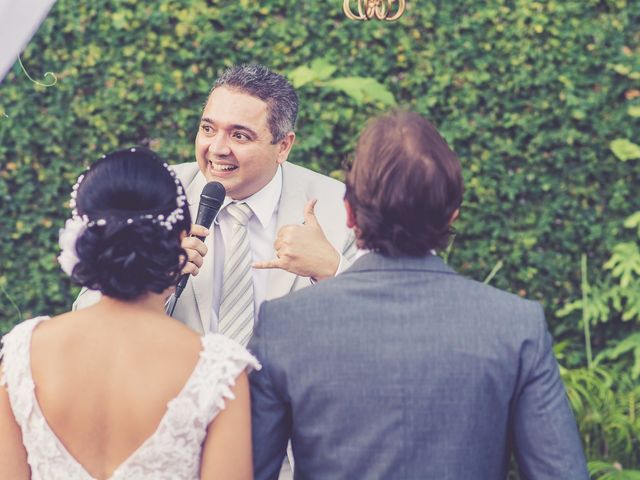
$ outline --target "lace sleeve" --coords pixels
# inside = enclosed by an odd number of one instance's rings
[[[5,355],[5,340],[8,334],[7,334],[0,338],[0,387],[7,388],[7,381],[6,374],[4,366]]]
[[[36,325],[49,317],[37,317],[22,322],[17,325],[9,332],[3,336],[0,342],[0,386],[5,387],[8,391],[13,390],[14,395],[24,388],[33,390],[33,382],[30,375],[29,364],[29,354],[31,334]]]
[[[212,367],[210,371],[211,375],[210,382],[217,387],[216,389],[219,393],[215,402],[215,406],[221,410],[225,408],[225,399],[234,399],[235,397],[231,389],[235,385],[237,377],[244,371],[248,373],[253,370],[260,370],[261,366],[257,359],[238,343],[220,334],[209,334],[202,338],[203,346],[203,354]]]
[[[4,354],[1,344],[0,347],[0,387],[5,387],[6,389],[6,379],[2,361]]]

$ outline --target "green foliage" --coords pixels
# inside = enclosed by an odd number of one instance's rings
[[[610,147],[613,152],[620,160],[625,161],[632,159],[640,159],[640,147],[632,142],[626,139],[615,139],[610,143]]]
[[[562,378],[572,407],[575,413],[588,458],[615,461],[631,467],[640,465],[640,452],[637,447],[640,443],[640,384],[632,380],[628,374],[603,367],[594,367],[569,370],[561,369]]]
[[[640,250],[637,243],[633,242],[624,242],[614,246],[612,256],[608,262],[604,265],[605,269],[610,269],[613,277],[619,279],[620,288],[625,288],[636,282],[640,275]]]
[[[635,362],[631,371],[631,375],[634,380],[640,378],[640,332],[630,335],[618,343],[613,348],[606,349],[599,353],[595,360],[597,364],[606,360],[617,360],[625,353],[632,352],[634,356]]]
[[[504,264],[491,284],[543,301],[548,312],[556,311],[567,298],[577,298],[580,285],[576,261],[582,252],[589,252],[590,261],[599,265],[621,236],[620,221],[631,211],[640,210],[640,198],[634,193],[640,174],[633,161],[617,162],[608,145],[615,139],[631,139],[640,121],[626,112],[637,105],[638,35],[634,26],[640,23],[640,3],[615,0],[529,2],[500,0],[407,3],[407,13],[397,22],[353,22],[345,18],[337,2],[183,0],[78,2],[59,0],[22,56],[25,68],[35,80],[51,70],[59,81],[49,89],[30,82],[17,64],[0,86],[0,138],[0,278],[13,280],[5,288],[27,316],[66,310],[76,291],[62,275],[55,262],[57,232],[67,214],[67,191],[82,168],[104,152],[129,144],[148,144],[174,163],[191,160],[200,107],[216,75],[233,63],[258,61],[290,76],[298,84],[301,99],[297,143],[289,160],[337,176],[367,119],[394,101],[431,118],[460,156],[465,174],[466,192],[452,264],[464,274],[482,279],[500,259]],[[555,335],[578,336],[577,325],[549,318]],[[2,296],[0,316],[6,326],[17,321],[14,307]]]
[[[563,316],[581,310],[588,368],[568,370],[561,369],[563,380],[582,435],[588,457],[607,461],[594,461],[589,464],[591,474],[597,479],[628,479],[639,478],[640,470],[623,469],[622,465],[633,468],[640,465],[640,359],[640,332],[632,333],[620,342],[616,337],[591,362],[591,327],[599,322],[615,322],[616,314],[622,314],[620,320],[624,321],[635,320],[639,323],[638,306],[640,302],[640,270],[635,268],[638,258],[638,245],[634,242],[623,242],[614,246],[611,258],[604,264],[604,269],[609,270],[612,282],[593,289],[587,278],[587,262],[584,254],[582,264],[582,299],[568,304],[557,314]],[[626,228],[637,228],[639,216],[637,212],[624,222]],[[561,358],[563,354],[561,345],[558,353]],[[640,242],[640,230],[637,237]]]
[[[640,325],[640,230],[638,230],[638,240],[634,242],[622,242],[614,246],[611,257],[604,265],[603,269],[610,271],[610,277],[600,284],[594,287],[587,281],[586,268],[586,259],[583,271],[583,295],[581,299],[568,303],[556,313],[560,317],[565,317],[576,311],[582,312],[582,319],[585,332],[587,355],[588,361],[591,362],[590,347],[590,332],[589,327],[600,322],[606,322],[617,316],[623,321],[634,321]],[[617,360],[625,355],[633,355],[633,361],[631,365],[631,374],[633,379],[640,379],[640,333],[634,333],[618,343],[618,338],[613,339],[613,345],[602,350],[595,359],[596,364],[605,361]],[[624,226],[630,229],[634,229],[638,227],[640,212],[636,212],[624,222]]]
[[[317,59],[312,62],[310,66],[300,66],[288,74],[288,77],[297,90],[306,85],[313,84],[318,87],[324,87],[328,89],[344,93],[351,97],[356,103],[359,106],[369,103],[379,104],[382,107],[395,105],[395,100],[392,94],[387,87],[374,79],[369,77],[350,77],[330,78],[336,70],[335,66],[325,59]]]
[[[596,461],[588,463],[589,471],[593,478],[600,480],[640,480],[640,471],[636,470],[623,470],[621,465],[618,463],[611,464],[606,462]]]
[[[612,314],[618,314],[623,322],[634,320],[640,324],[640,211],[637,211],[626,219],[623,224],[626,229],[636,229],[636,238],[627,242],[619,242],[613,246],[612,255],[603,267],[605,271],[609,271],[609,278],[593,288],[587,279],[586,255],[582,255],[582,299],[567,304],[556,313],[561,317],[566,316],[577,310],[582,311],[582,321],[585,334],[586,353],[588,366],[592,367],[590,327],[598,322],[608,322]],[[595,364],[602,362],[621,360],[618,366],[627,364],[626,360],[632,353],[631,376],[636,381],[640,376],[640,334],[634,333],[618,343],[618,337],[599,353],[595,360]],[[640,147],[626,139],[616,139],[610,143],[610,148],[617,158],[624,162],[640,158]],[[618,73],[636,80],[640,79],[640,72],[624,65],[617,65],[611,67]],[[629,107],[627,111],[630,117],[637,117],[635,107]],[[632,90],[633,94],[626,97],[630,99],[640,95],[640,91]]]
[[[640,210],[629,217],[625,220],[624,225],[627,228],[634,229],[632,228],[637,228],[638,239],[639,237],[640,239]]]

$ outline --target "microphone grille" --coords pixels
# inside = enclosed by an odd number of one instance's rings
[[[221,204],[224,200],[226,193],[225,187],[221,183],[216,181],[213,181],[206,184],[202,191],[201,196],[201,202],[210,203]]]

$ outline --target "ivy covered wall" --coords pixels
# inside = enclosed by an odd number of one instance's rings
[[[591,265],[602,265],[614,244],[633,234],[622,227],[623,218],[640,209],[638,161],[616,159],[609,146],[613,139],[638,137],[640,119],[628,115],[628,107],[640,104],[640,93],[634,72],[640,71],[640,3],[622,0],[540,1],[407,0],[407,11],[398,22],[356,22],[344,18],[341,1],[157,0],[148,3],[132,0],[59,0],[21,57],[26,69],[36,81],[45,82],[44,71],[54,71],[58,82],[48,89],[30,82],[17,63],[0,86],[0,328],[3,333],[19,320],[16,305],[25,317],[68,310],[76,292],[57,266],[57,233],[68,213],[68,193],[80,170],[104,152],[132,144],[148,144],[174,163],[192,160],[199,112],[214,79],[225,67],[238,62],[262,62],[282,74],[294,74],[301,100],[297,143],[289,160],[325,173],[336,172],[347,159],[367,119],[389,106],[388,91],[399,106],[414,109],[433,120],[461,158],[466,180],[465,200],[450,261],[460,272],[481,280],[501,261],[491,284],[543,302],[557,338],[578,338],[578,320],[555,318],[554,313],[567,302],[580,296],[580,255],[587,252]],[[372,79],[360,90],[348,81],[351,76]]]

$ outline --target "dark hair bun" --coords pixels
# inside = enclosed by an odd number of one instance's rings
[[[191,220],[181,184],[170,170],[165,162],[152,151],[141,147],[109,153],[90,168],[77,188],[77,214],[88,220],[86,228],[76,241],[75,247],[79,261],[73,269],[72,278],[81,285],[100,292],[107,296],[122,300],[132,300],[149,292],[161,293],[176,283],[187,258],[186,252],[180,246],[180,236],[190,228]]]
[[[148,222],[137,222],[129,225],[125,224],[100,226],[95,225],[87,229],[76,241],[76,250],[80,261],[74,268],[72,278],[78,283],[91,289],[101,291],[104,295],[123,300],[132,300],[148,292],[162,293],[166,289],[176,283],[186,259],[186,255],[176,238],[176,233],[169,232],[161,226]]]

